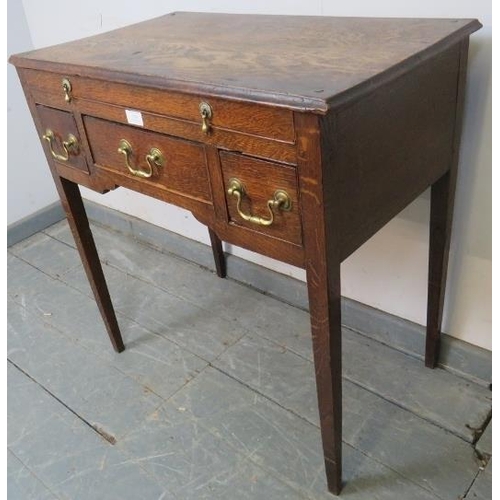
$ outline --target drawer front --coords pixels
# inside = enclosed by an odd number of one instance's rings
[[[302,245],[302,236],[299,205],[297,191],[297,180],[295,168],[234,153],[220,151],[220,159],[223,177],[228,215],[230,225],[238,226],[244,229],[276,238],[298,245]]]
[[[211,203],[210,187],[204,147],[199,144],[112,122],[84,115],[83,119],[95,167],[116,173],[120,176],[137,181],[131,187],[141,192],[141,185],[168,191],[187,198]]]
[[[259,104],[234,101],[211,97],[136,86],[114,82],[105,82],[89,78],[25,69],[23,73],[36,100],[50,99],[51,105],[69,109],[73,105],[79,106],[80,100],[90,100],[161,115],[193,123],[201,131],[205,120],[207,136],[217,131],[232,131],[289,143],[295,143],[295,135],[292,110]],[[201,107],[202,103],[208,104],[208,108]],[[201,117],[205,108],[206,118]]]
[[[88,169],[84,154],[81,140],[74,117],[71,113],[39,105],[36,108],[42,127],[42,143],[54,160],[71,167],[88,172]]]

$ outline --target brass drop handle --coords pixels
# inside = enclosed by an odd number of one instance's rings
[[[236,197],[237,201],[236,209],[240,217],[246,221],[259,225],[266,226],[272,225],[274,221],[274,209],[285,211],[290,211],[292,207],[292,202],[287,192],[283,190],[279,190],[275,191],[273,198],[267,201],[267,205],[269,212],[269,218],[265,218],[258,216],[244,213],[241,209],[241,201],[245,193],[244,187],[239,179],[233,178],[229,181],[228,195]]]
[[[63,78],[61,83],[63,91],[65,95],[65,100],[68,104],[71,100],[71,93],[72,87],[70,82],[68,78]]]
[[[209,122],[212,117],[213,114],[211,106],[206,102],[201,102],[199,106],[200,116],[201,114],[202,120],[202,125],[201,129],[203,133],[207,135],[210,133],[210,129],[211,127]]]
[[[128,141],[124,139],[121,139],[119,145],[118,152],[124,155],[127,168],[132,175],[143,178],[149,178],[153,175],[153,171],[164,165],[165,161],[162,152],[157,148],[151,148],[149,152],[146,156],[147,168],[146,170],[137,169],[130,165],[130,158],[133,153],[132,147]]]
[[[68,134],[67,140],[62,142],[62,145],[64,152],[63,154],[56,153],[54,150],[54,142],[55,136],[54,132],[50,129],[46,129],[46,130],[42,137],[45,140],[49,143],[50,152],[54,159],[61,161],[68,161],[71,152],[77,155],[79,146],[78,142],[76,138],[73,134]]]

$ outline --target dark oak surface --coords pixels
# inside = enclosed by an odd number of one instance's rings
[[[457,85],[455,119],[453,125],[453,136],[449,159],[449,170],[431,186],[431,198],[429,250],[428,297],[426,346],[425,363],[427,367],[434,368],[438,362],[441,329],[446,283],[454,202],[458,168],[460,142],[468,56],[469,39],[465,38],[461,43],[459,48],[460,52]]]
[[[54,174],[54,181],[78,250],[93,293],[97,304],[103,318],[110,340],[115,351],[121,353],[124,349],[124,344],[114,311],[102,268],[84,207],[78,185]]]
[[[395,71],[402,65],[412,63],[459,40],[481,27],[477,20],[459,19],[396,19],[245,15],[177,12],[89,38],[15,56],[11,60],[15,65],[79,74],[84,67],[85,74],[102,79],[196,92],[202,94],[253,100],[324,112],[336,98],[362,84],[366,87],[374,85],[382,74],[388,70]]]
[[[343,261],[448,170],[451,166],[455,126],[455,114],[460,48],[458,44],[417,66],[411,71],[399,77],[388,87],[381,87],[353,104],[325,118],[334,122],[334,129],[330,134],[335,157],[330,166],[340,173],[335,187],[336,195],[344,201],[338,208],[339,223],[342,230],[340,256]]]
[[[335,194],[335,189],[338,172],[331,167],[333,159],[333,150],[330,142],[333,136],[332,123],[326,120],[320,121],[315,115],[297,115],[297,126],[300,131],[298,147],[298,163],[300,186],[302,197],[302,217],[304,229],[304,243],[306,251],[305,267],[306,271],[311,321],[311,329],[321,432],[326,473],[329,491],[335,494],[340,492],[342,484],[342,388],[341,295],[339,242],[340,230],[338,216],[338,210],[342,200]]]
[[[57,149],[69,132],[77,137],[81,147],[67,159],[54,160],[44,140],[44,150],[84,266],[114,348],[120,352],[124,347],[77,185],[82,185],[103,193],[122,186],[190,210],[208,229],[218,276],[226,276],[222,240],[306,269],[320,422],[328,489],[338,495],[342,485],[342,420],[341,262],[428,187],[432,187],[430,233],[426,365],[434,368],[438,359],[466,76],[468,36],[481,26],[477,20],[424,19],[377,19],[176,13],[94,37],[13,57],[40,137],[49,126],[55,131]],[[161,149],[166,163],[147,180],[129,171],[118,149],[120,139],[127,139],[133,148],[133,167],[142,165],[152,146]],[[291,198],[291,211],[273,210],[273,223],[267,226],[255,222],[270,218],[267,203],[277,190],[285,190]],[[240,210],[257,217],[244,221],[228,188],[235,177],[245,186]],[[209,103],[213,112],[208,129],[203,129],[198,106],[202,100]],[[127,108],[141,111],[143,124],[127,124]],[[66,100],[60,81],[64,77],[71,79],[71,98]]]

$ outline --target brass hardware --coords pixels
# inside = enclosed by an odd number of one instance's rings
[[[79,146],[78,142],[76,138],[73,134],[68,134],[67,140],[62,142],[62,145],[64,150],[64,154],[59,154],[54,151],[53,146],[53,142],[55,137],[54,132],[50,129],[46,129],[45,134],[41,137],[48,142],[51,153],[54,159],[61,161],[68,161],[71,152],[77,155]]]
[[[70,82],[68,78],[63,78],[61,84],[62,84],[62,88],[65,95],[65,100],[68,104],[71,100],[71,93],[72,87]]]
[[[269,226],[273,224],[274,220],[274,213],[273,209],[276,209],[284,211],[290,211],[292,207],[292,202],[287,192],[283,190],[276,190],[272,199],[268,200],[267,205],[270,214],[269,218],[265,218],[258,216],[243,213],[241,209],[241,201],[245,193],[245,189],[241,182],[235,178],[229,180],[229,188],[227,192],[231,196],[235,196],[237,200],[236,208],[238,213],[244,220],[258,225]]]
[[[153,166],[154,167],[156,171],[156,173],[158,168],[163,166],[165,162],[164,157],[161,151],[157,148],[151,148],[149,154],[146,155],[146,160],[149,166],[150,170],[153,170]]]
[[[145,156],[148,167],[147,170],[135,169],[130,165],[129,160],[133,153],[132,147],[128,141],[124,139],[121,139],[119,145],[118,152],[125,156],[125,162],[128,169],[132,175],[142,178],[150,178],[155,170],[157,175],[157,169],[163,166],[165,162],[162,152],[156,148],[151,148],[149,153]]]
[[[199,106],[199,110],[202,118],[202,126],[201,128],[202,132],[208,135],[210,131],[210,125],[209,121],[212,117],[213,112],[211,106],[206,102],[201,102]]]

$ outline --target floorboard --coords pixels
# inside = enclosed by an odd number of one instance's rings
[[[231,280],[222,280],[203,268],[97,226],[93,230],[127,349],[120,355],[112,351],[66,224],[60,223],[8,249],[9,462],[8,475],[9,499],[97,498],[102,499],[234,499],[236,491],[241,499],[328,499],[321,452],[308,314]],[[478,458],[472,442],[491,416],[491,391],[439,369],[428,371],[421,362],[345,328],[344,334],[344,498],[386,500],[487,498],[489,469]],[[487,429],[477,444],[477,451],[490,449]]]

